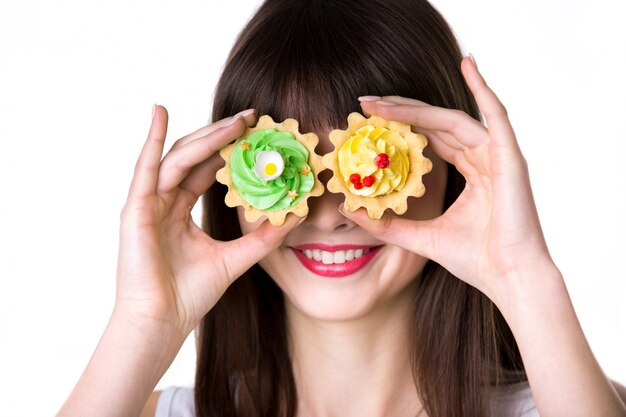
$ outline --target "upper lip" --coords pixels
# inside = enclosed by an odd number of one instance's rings
[[[305,250],[315,250],[315,249],[323,251],[332,252],[343,250],[347,250],[354,249],[352,250],[361,249],[368,249],[380,246],[382,245],[366,245],[344,244],[340,244],[332,245],[321,243],[307,243],[299,245],[295,246],[292,246],[292,248],[300,251]]]

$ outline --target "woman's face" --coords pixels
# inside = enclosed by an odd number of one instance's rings
[[[408,292],[417,288],[416,281],[428,260],[398,247],[386,244],[345,217],[338,210],[344,199],[343,194],[334,194],[327,190],[319,197],[308,199],[309,213],[305,221],[288,233],[282,245],[258,263],[270,275],[285,294],[287,303],[304,315],[319,319],[336,321],[355,319],[391,305]],[[433,170],[422,178],[427,192],[420,198],[409,198],[407,212],[401,217],[419,220],[432,219],[442,213],[447,173],[445,164],[426,147],[424,154],[433,162]],[[320,142],[315,152],[321,155],[332,151],[333,147],[328,138],[329,131],[319,136]],[[262,220],[250,224],[244,220],[242,207],[237,207],[242,233],[246,234],[256,229]],[[327,169],[318,176],[325,185],[331,175]]]

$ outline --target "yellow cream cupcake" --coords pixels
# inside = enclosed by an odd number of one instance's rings
[[[371,219],[380,219],[385,209],[389,208],[399,215],[407,211],[407,200],[408,196],[421,197],[426,191],[421,177],[432,170],[432,162],[423,156],[422,152],[428,141],[424,135],[413,133],[409,125],[394,121],[388,121],[375,115],[367,119],[358,113],[353,113],[348,116],[348,128],[344,130],[333,130],[329,137],[335,148],[332,152],[324,155],[322,162],[325,167],[333,171],[333,176],[327,184],[328,190],[334,193],[341,193],[345,195],[344,209],[352,212],[361,207],[365,207]]]

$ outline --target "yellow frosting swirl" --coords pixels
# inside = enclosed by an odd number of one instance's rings
[[[351,192],[358,195],[368,197],[374,197],[387,194],[400,189],[405,185],[409,169],[408,146],[399,132],[381,127],[377,128],[371,125],[366,125],[357,130],[343,145],[338,152],[338,165],[340,173],[346,185]],[[371,186],[364,186],[358,190],[350,180],[350,176],[356,173],[362,179],[368,176],[373,176],[375,181]],[[386,154],[389,158],[390,164],[384,168],[379,168],[373,160],[380,154]]]

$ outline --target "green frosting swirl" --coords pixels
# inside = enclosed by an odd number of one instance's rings
[[[282,132],[275,129],[265,129],[254,132],[246,139],[236,145],[230,161],[230,174],[235,187],[243,199],[257,209],[273,211],[291,207],[304,197],[314,186],[314,175],[307,164],[309,153],[305,147],[289,132]],[[273,151],[280,152],[284,160],[285,164],[283,173],[277,178],[269,181],[259,178],[254,171],[257,156],[261,151]],[[296,191],[297,195],[294,199],[289,195],[290,191]],[[249,150],[241,146],[242,142],[249,144]],[[302,171],[302,167],[306,167],[307,176]]]

